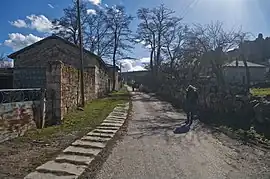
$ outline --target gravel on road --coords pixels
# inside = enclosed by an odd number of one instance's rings
[[[152,95],[137,92],[133,92],[132,102],[133,108],[132,115],[128,125],[126,135],[115,145],[107,159],[96,173],[95,179],[191,179],[270,179],[270,151],[255,147],[245,145],[238,141],[231,139],[224,135],[215,133],[203,125],[198,121],[194,121],[189,131],[182,134],[174,134],[173,131],[176,127],[181,126],[186,118],[184,114],[174,109],[170,104],[160,101]]]

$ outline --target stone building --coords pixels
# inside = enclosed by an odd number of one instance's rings
[[[224,75],[226,82],[231,83],[237,83],[244,84],[247,82],[246,73],[246,69],[243,61],[239,61],[235,60],[223,66],[224,71]],[[250,82],[255,84],[256,83],[264,82],[265,81],[265,77],[267,70],[266,66],[258,64],[253,63],[251,62],[247,62],[247,65],[249,69],[250,75]]]
[[[109,82],[108,80],[109,85],[109,89],[112,90],[113,86],[113,75],[115,75],[115,90],[119,90],[121,81],[119,73],[120,68],[117,66],[116,65],[115,74],[113,74],[113,67],[114,69],[113,65],[109,64],[107,64],[107,66],[109,74]]]
[[[254,40],[245,40],[241,46],[240,44],[240,47],[230,51],[227,53],[230,60],[232,61],[240,58],[241,53],[251,62],[265,65],[269,65],[268,59],[270,59],[270,50],[269,52],[270,46],[270,37],[268,37],[264,38],[262,34],[258,34],[258,37]]]
[[[13,82],[14,88],[44,88],[47,92],[46,115],[48,119],[62,119],[67,112],[81,103],[80,88],[80,57],[79,59],[80,50],[77,46],[57,36],[53,35],[24,48],[8,56],[10,58],[14,59],[14,67]],[[86,50],[84,50],[83,58],[84,62],[85,95],[85,100],[88,101],[103,96],[110,91],[109,77],[109,73],[108,68],[103,60],[94,54]]]
[[[138,71],[126,72],[122,72],[121,75],[124,80],[126,83],[130,83],[133,80],[138,82],[139,83],[143,83],[143,80],[144,82],[146,76],[149,74],[149,71],[145,70],[146,71]]]

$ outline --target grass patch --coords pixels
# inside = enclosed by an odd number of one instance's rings
[[[129,102],[129,95],[126,89],[123,89],[118,92],[113,92],[105,98],[92,101],[85,106],[84,111],[75,111],[70,113],[65,116],[62,125],[47,127],[47,128],[29,131],[24,136],[8,141],[6,141],[0,144],[0,178],[22,178],[39,166],[47,161],[56,157],[60,152],[71,144],[75,140],[81,137],[101,123],[118,104]]]
[[[265,96],[270,95],[270,88],[254,88],[252,89],[251,90],[251,94],[255,96]]]
[[[117,104],[126,103],[129,99],[129,95],[126,89],[119,90],[121,91],[110,93],[107,98],[99,99],[94,100],[86,105],[83,111],[75,111],[70,113],[65,116],[61,125],[53,126],[28,132],[23,138],[30,138],[33,140],[45,140],[55,136],[59,133],[69,133],[75,131],[79,131],[80,133],[84,133],[94,128],[101,123],[116,106]]]

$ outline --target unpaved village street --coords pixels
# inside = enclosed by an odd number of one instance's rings
[[[189,132],[182,134],[174,134],[173,130],[184,122],[185,115],[176,111],[172,106],[165,102],[160,101],[151,95],[137,92],[133,92],[133,107],[132,118],[129,122],[127,134],[123,138],[123,140],[119,141],[113,149],[111,154],[96,175],[96,179],[247,179],[251,178],[262,179],[270,178],[270,169],[269,150],[263,150],[245,145],[238,141],[233,140],[222,134],[215,134],[201,124],[197,121],[194,122]]]

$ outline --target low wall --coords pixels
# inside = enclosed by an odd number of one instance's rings
[[[45,114],[44,113],[45,103],[44,99],[45,95],[44,90],[37,88],[33,88],[29,89],[16,89],[0,90],[0,142],[13,138],[24,135],[27,130],[37,128],[42,128],[44,125],[44,118]]]
[[[39,117],[40,101],[26,101],[22,102],[18,102],[4,103],[0,104],[0,142],[24,135],[27,130],[36,128],[36,125],[35,120]]]

